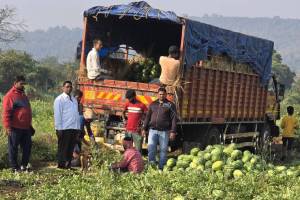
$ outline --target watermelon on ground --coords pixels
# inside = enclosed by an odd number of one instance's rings
[[[215,161],[212,165],[212,170],[217,171],[221,170],[224,164],[223,161]]]

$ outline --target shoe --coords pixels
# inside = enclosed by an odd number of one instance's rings
[[[31,168],[28,164],[27,167],[23,166],[21,166],[20,171],[25,172],[31,172]]]
[[[20,169],[18,168],[13,168],[11,169],[12,173],[19,173],[20,171]]]

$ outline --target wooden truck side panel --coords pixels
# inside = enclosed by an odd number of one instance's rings
[[[84,80],[86,81],[82,81],[78,84],[81,91],[83,91],[83,103],[85,107],[91,108],[98,114],[104,114],[106,113],[120,115],[124,108],[126,101],[125,96],[127,89],[132,89],[136,90],[137,95],[137,99],[143,103],[147,106],[155,100],[156,100],[157,96],[158,85],[152,84],[133,82],[125,81],[109,80],[105,80],[102,82],[93,81],[89,80]]]
[[[259,77],[254,74],[248,74],[205,68],[198,66],[194,66],[185,72],[183,86],[182,98],[180,100],[180,113],[181,117],[184,122],[204,122],[223,123],[226,121],[264,121],[265,115],[267,95],[267,90],[260,85]]]

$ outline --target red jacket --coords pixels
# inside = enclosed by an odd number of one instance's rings
[[[10,90],[4,97],[3,100],[3,109],[2,116],[3,126],[8,129],[14,128],[25,129],[29,129],[31,125],[32,121],[32,113],[30,104],[28,99],[24,92],[13,87]]]

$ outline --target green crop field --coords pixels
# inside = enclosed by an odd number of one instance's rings
[[[154,167],[146,166],[146,171],[142,175],[112,173],[106,168],[109,164],[119,159],[121,155],[117,152],[103,147],[93,151],[93,158],[91,170],[83,174],[79,169],[74,171],[64,171],[55,168],[56,140],[53,125],[53,119],[52,102],[32,101],[34,120],[33,124],[37,131],[33,139],[33,145],[31,162],[34,168],[34,172],[14,174],[7,169],[7,138],[2,133],[0,139],[0,199],[64,199],[90,199],[133,199],[166,200],[178,199],[253,199],[260,200],[271,199],[300,199],[300,180],[299,173],[300,168],[294,161],[294,166],[278,167],[266,163],[260,157],[247,152],[241,152],[237,150],[225,148],[219,145],[210,147],[203,151],[196,149],[192,150],[191,155],[183,155],[175,159],[168,160],[168,166],[162,171],[158,171]],[[231,176],[226,176],[228,166],[235,167],[231,172]]]

